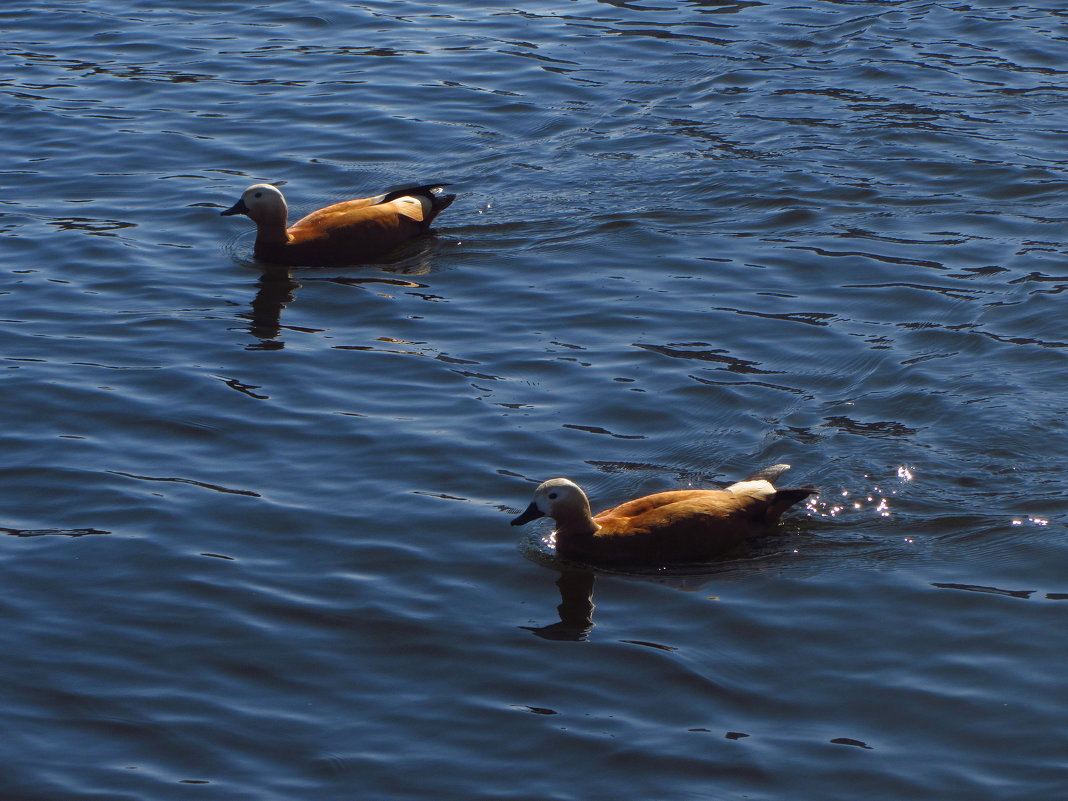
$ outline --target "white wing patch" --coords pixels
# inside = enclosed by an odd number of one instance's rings
[[[394,200],[393,203],[399,213],[416,221],[421,222],[425,219],[427,214],[430,210],[430,200],[424,197],[410,196],[404,196]]]
[[[756,480],[738,482],[727,487],[727,491],[737,493],[750,494],[762,499],[767,499],[773,496],[776,491],[773,485],[766,480],[760,479]]]

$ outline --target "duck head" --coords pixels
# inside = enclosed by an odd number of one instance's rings
[[[260,227],[280,227],[284,230],[288,214],[287,204],[281,191],[276,187],[270,184],[255,184],[246,189],[239,200],[230,208],[221,212],[221,216],[230,216],[244,214],[254,221]]]
[[[533,499],[525,511],[510,522],[512,526],[519,526],[545,516],[552,517],[560,529],[596,530],[597,526],[593,521],[589,501],[583,490],[573,482],[565,478],[554,478],[540,484],[535,491]]]

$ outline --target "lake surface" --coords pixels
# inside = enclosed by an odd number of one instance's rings
[[[1068,795],[1068,597],[1066,376],[1068,372],[1068,16],[1062,3],[665,0],[480,3],[83,0],[0,8],[0,163],[2,434],[0,649],[0,797],[12,801],[408,801],[1056,799]],[[791,480],[823,491],[738,559],[684,569],[588,573],[555,560],[545,525],[508,526],[541,479],[568,475],[602,508],[649,491],[724,484],[777,461],[792,463]],[[252,224],[217,215],[256,181],[283,182],[293,215],[409,181],[450,181],[459,197],[427,237],[380,264],[276,274],[251,260]]]

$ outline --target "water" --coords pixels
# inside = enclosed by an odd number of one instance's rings
[[[1025,799],[1062,797],[1068,788],[1065,714],[1065,368],[1066,13],[1055,3],[566,1],[507,6],[476,3],[103,3],[88,1],[0,9],[3,445],[0,796],[17,801],[463,799]],[[546,527],[509,528],[540,479],[568,475],[602,507],[645,492],[730,481],[778,460],[824,493],[741,559],[679,571],[572,573],[545,546]],[[408,181],[450,180],[460,196],[428,238],[380,265],[261,276],[247,220],[218,217],[250,182],[282,181],[294,214]]]

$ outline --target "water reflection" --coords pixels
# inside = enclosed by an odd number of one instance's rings
[[[281,332],[281,315],[284,308],[295,300],[296,292],[301,285],[292,278],[290,271],[278,269],[264,272],[257,283],[257,292],[251,303],[251,313],[243,316],[250,321],[249,331],[259,342],[258,346],[249,349],[282,349],[285,343],[278,339]]]
[[[302,282],[295,279],[289,269],[272,267],[263,273],[257,283],[257,291],[250,305],[251,310],[238,315],[249,321],[248,332],[259,341],[247,348],[251,350],[277,350],[285,348],[285,344],[281,337],[283,330],[311,333],[320,333],[323,329],[281,324],[282,311],[296,300],[296,293],[303,285],[312,281],[322,281],[356,287],[371,285],[384,285],[409,289],[424,289],[427,285],[401,279],[375,277],[359,278],[341,276],[325,277],[305,277]]]
[[[708,342],[693,342],[689,343],[670,343],[661,345],[650,343],[634,343],[635,347],[660,354],[671,358],[686,359],[715,363],[724,365],[721,369],[737,373],[766,374],[780,373],[783,371],[762,369],[757,362],[732,356],[724,348],[713,348]]]
[[[941,589],[949,589],[996,595],[1024,599],[1028,599],[1037,591],[1033,590],[1014,590],[982,585],[955,583],[939,582],[933,582],[932,586]]]
[[[595,607],[592,600],[595,578],[595,574],[591,569],[564,569],[556,582],[562,601],[557,607],[559,622],[540,627],[522,626],[543,639],[579,642],[587,641],[589,633],[593,626],[593,614]]]
[[[117,220],[82,217],[55,217],[48,220],[48,224],[54,226],[60,231],[80,231],[90,235],[101,236],[117,236],[114,231],[136,227],[136,223]]]
[[[110,531],[92,528],[76,529],[18,529],[14,528],[0,527],[0,534],[17,537],[26,538],[45,536],[55,536],[78,537],[96,535],[106,535],[111,533]]]
[[[323,329],[289,326],[284,326],[281,321],[283,310],[296,300],[297,291],[305,284],[314,281],[322,281],[357,287],[373,284],[378,284],[409,289],[426,289],[427,285],[400,278],[379,277],[321,276],[314,274],[314,268],[304,268],[301,281],[295,280],[292,268],[255,261],[262,271],[256,286],[256,293],[250,305],[252,310],[238,315],[249,322],[248,331],[258,341],[246,348],[250,350],[280,350],[286,346],[281,337],[283,328],[313,334]],[[404,275],[423,275],[431,271],[434,248],[433,241],[416,243],[400,250],[401,259],[387,264],[354,266],[354,270],[375,267],[389,274]],[[425,295],[424,299],[438,299],[437,296]]]
[[[596,570],[578,565],[569,565],[565,567],[557,567],[560,573],[556,583],[561,599],[557,609],[559,621],[543,626],[520,626],[545,639],[561,641],[586,642],[595,624],[593,618],[595,607],[593,600]],[[662,568],[614,572],[609,574],[625,576],[630,579],[648,581],[689,592],[695,591],[707,584],[711,577],[712,565],[699,565],[689,569],[682,567],[670,570]],[[622,640],[622,642],[668,651],[676,650],[673,646],[637,640]]]

